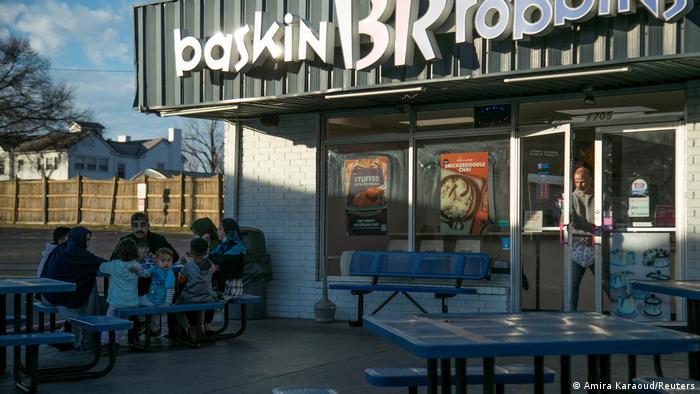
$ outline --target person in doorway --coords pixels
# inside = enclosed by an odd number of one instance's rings
[[[594,222],[594,212],[593,179],[590,170],[582,166],[576,169],[573,176],[575,189],[572,194],[571,205],[573,232],[573,245],[571,253],[572,261],[571,290],[571,310],[576,311],[578,306],[579,292],[580,284],[588,268],[595,275],[594,265],[595,257],[595,250],[593,242]]]
[[[49,256],[54,249],[65,242],[71,229],[68,227],[59,226],[54,229],[52,238],[52,242],[47,242],[44,250],[42,253],[41,259],[37,269],[37,277],[41,277],[42,272],[46,262]]]

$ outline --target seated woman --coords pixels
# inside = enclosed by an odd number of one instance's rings
[[[95,278],[101,263],[107,261],[87,250],[92,233],[85,227],[79,226],[71,229],[66,242],[55,248],[49,256],[40,276],[76,284],[75,292],[47,293],[42,294],[42,301],[58,308],[60,314],[68,318],[80,315],[91,315],[102,314],[99,305]],[[74,328],[74,346],[83,350],[91,349],[92,345],[90,336],[84,337],[79,329]]]
[[[203,239],[208,242],[208,250],[211,251],[219,245],[220,241],[217,228],[211,219],[207,217],[201,218],[195,220],[190,227],[193,234],[194,235]]]
[[[218,246],[210,250],[209,257],[219,268],[214,274],[214,280],[215,290],[222,292],[223,290],[225,299],[239,295],[243,292],[243,283],[239,279],[243,276],[244,266],[244,259],[247,249],[242,239],[239,227],[236,221],[230,218],[224,218],[221,225],[222,229],[219,235],[222,240]]]

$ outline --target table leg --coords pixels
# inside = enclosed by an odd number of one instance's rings
[[[459,358],[455,360],[455,373],[456,377],[455,381],[456,391],[457,394],[466,394],[467,390],[466,360],[466,359]]]
[[[687,299],[687,311],[688,331],[693,334],[700,335],[700,300],[691,299]],[[700,380],[700,352],[693,352],[688,354],[689,376],[691,379]]]
[[[21,294],[14,294],[13,297],[14,332],[15,336],[22,333],[21,322]],[[22,364],[21,359],[21,346],[13,346],[13,363],[14,367],[15,379],[21,379]]]
[[[633,379],[637,377],[637,359],[635,355],[628,355],[628,383],[632,383]]]
[[[438,369],[437,364],[438,364],[436,359],[428,359],[427,362],[428,381],[427,390],[428,394],[437,394],[438,378]]]
[[[599,359],[598,355],[588,355],[588,383],[593,384],[597,384],[600,382],[600,378]],[[597,394],[598,390],[588,390]]]
[[[6,303],[6,295],[2,294],[0,296],[0,335],[7,335],[6,323],[7,324],[6,316],[7,312]],[[6,357],[7,356],[5,347],[0,347],[0,375],[5,373],[5,370],[7,366]]]
[[[25,296],[26,305],[25,309],[26,319],[26,333],[29,334],[33,333],[33,297],[34,299],[33,293],[27,293]],[[30,361],[30,354],[29,350],[25,350],[25,364],[29,369]]]
[[[485,357],[483,360],[483,369],[484,373],[483,390],[484,394],[494,394],[495,382],[495,359],[492,357]]]
[[[534,356],[535,378],[535,394],[544,394],[544,356]]]
[[[560,358],[560,363],[561,369],[560,376],[561,374],[560,381],[560,390],[562,394],[566,394],[571,393],[571,355],[562,355]]]
[[[440,359],[440,365],[441,383],[440,381],[441,389],[441,394],[451,394],[451,364],[450,359]]]
[[[599,355],[600,372],[601,378],[602,383],[611,384],[611,355]]]

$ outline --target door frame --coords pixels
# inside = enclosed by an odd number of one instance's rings
[[[511,231],[511,261],[517,261],[517,264],[512,264],[511,281],[512,296],[511,305],[511,311],[522,311],[522,268],[521,241],[524,232],[522,218],[523,211],[522,196],[523,187],[529,187],[520,183],[525,171],[522,159],[525,154],[522,150],[523,139],[546,135],[563,134],[564,138],[564,176],[562,216],[566,220],[562,229],[566,244],[563,249],[564,263],[562,288],[563,292],[562,303],[564,311],[570,311],[571,287],[571,249],[573,240],[570,236],[570,208],[572,185],[572,126],[569,122],[544,128],[543,126],[521,127],[516,129],[516,137],[510,151],[517,153],[510,163],[516,168],[511,171],[516,175],[511,182],[511,196],[517,196],[517,198],[511,198],[511,216],[512,220]]]
[[[674,170],[675,190],[675,227],[656,231],[674,233],[676,242],[675,253],[675,279],[681,280],[686,278],[686,224],[685,217],[686,213],[685,188],[685,122],[660,122],[660,123],[595,127],[595,166],[594,170],[595,210],[595,226],[601,229],[603,216],[602,173],[602,135],[610,134],[642,132],[675,129],[675,166]],[[596,234],[595,239],[596,252],[595,257],[595,271],[603,274],[602,234]],[[603,288],[602,290],[603,279],[602,275],[596,275],[595,282],[595,308],[596,312],[602,313]],[[676,297],[676,311],[677,321],[684,321],[686,317],[685,306],[685,300],[680,297]],[[639,228],[640,232],[654,231],[654,228]]]

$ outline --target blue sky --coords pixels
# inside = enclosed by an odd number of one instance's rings
[[[135,112],[132,107],[135,90],[135,79],[133,60],[132,5],[145,1],[111,0],[0,0],[0,38],[14,33],[28,37],[33,48],[52,63],[51,74],[55,81],[61,81],[75,88],[77,106],[94,109],[95,119],[106,127],[105,137],[115,138],[121,134],[131,135],[134,139],[167,137],[167,127],[179,127],[185,123],[184,119],[162,118]],[[67,71],[63,69],[96,70],[107,70],[111,72],[85,71]]]

